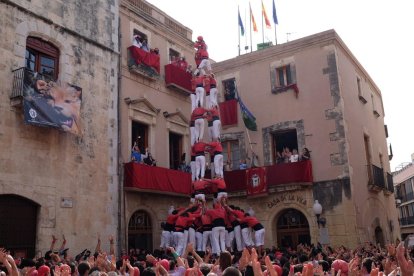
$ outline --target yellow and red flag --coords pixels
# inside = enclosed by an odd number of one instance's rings
[[[271,24],[269,20],[264,6],[263,1],[262,2],[262,12],[265,22],[267,28],[271,28]]]
[[[251,21],[253,26],[253,30],[254,32],[258,32],[258,30],[256,22],[253,15],[250,3],[249,2],[250,13]]]

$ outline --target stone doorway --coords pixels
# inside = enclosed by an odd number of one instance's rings
[[[277,218],[276,230],[277,234],[277,241],[279,247],[289,247],[296,248],[297,245],[301,243],[310,245],[311,241],[310,231],[308,222],[304,214],[296,209],[291,208],[285,209],[280,212]]]
[[[10,250],[13,255],[26,258],[33,258],[35,255],[35,249],[37,222],[37,218],[39,205],[32,201],[23,197],[15,195],[0,195],[0,246]]]
[[[132,216],[129,222],[128,227],[128,249],[144,249],[148,251],[153,251],[152,236],[152,224],[150,216],[146,211],[142,210],[137,210]]]

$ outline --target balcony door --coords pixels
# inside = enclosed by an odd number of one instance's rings
[[[145,153],[145,150],[148,146],[148,125],[140,123],[141,122],[132,121],[132,131],[131,135],[132,141],[131,145],[134,145],[134,143],[137,143],[142,153]]]
[[[177,169],[180,167],[182,152],[182,143],[183,137],[182,135],[171,132],[169,134],[169,159],[170,169]]]
[[[297,134],[296,129],[292,129],[288,130],[285,130],[274,132],[272,136],[273,136],[273,146],[272,150],[273,156],[273,164],[276,164],[280,162],[280,160],[278,161],[278,152],[281,156],[284,149],[284,148],[288,148],[291,153],[294,149],[298,151],[298,145]]]
[[[278,246],[285,247],[285,248],[289,247],[296,248],[297,245],[301,243],[310,245],[311,241],[309,226],[308,222],[304,214],[297,210],[292,208],[290,208],[281,211],[277,219],[277,227],[276,225],[277,232],[277,236]]]

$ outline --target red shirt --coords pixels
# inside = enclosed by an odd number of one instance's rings
[[[198,154],[202,154],[200,153],[204,154],[205,149],[207,145],[206,143],[202,142],[197,142],[193,145],[193,149],[196,154],[196,155]]]
[[[220,120],[220,116],[219,111],[217,108],[212,108],[208,110],[208,118],[207,116],[208,121]]]
[[[206,92],[206,95],[209,95],[210,91],[210,78],[207,74],[205,77],[204,75],[203,85]]]
[[[191,115],[191,120],[195,120],[194,121],[197,119],[203,118],[205,117],[205,113],[208,111],[202,107],[196,107],[193,111]]]
[[[189,216],[190,217],[179,216],[177,219],[175,227],[181,230],[187,227],[188,223],[190,226],[195,219],[196,218]]]
[[[226,184],[223,178],[215,178],[217,179],[212,179],[207,181],[209,182],[216,186],[218,190],[219,189],[224,190],[226,189]]]
[[[202,191],[207,187],[209,183],[207,181],[203,180],[197,180],[199,181],[194,181],[193,183],[193,187],[194,191]]]
[[[246,216],[248,217],[244,217],[241,222],[243,223],[247,223],[249,227],[252,227],[259,223],[260,223],[256,218],[251,216]]]
[[[172,225],[174,225],[179,215],[179,214],[174,215],[172,214],[170,215],[168,215],[166,221],[168,223]]]
[[[198,76],[195,76],[195,83],[196,87],[204,87],[204,76],[200,76],[202,75]]]
[[[217,83],[215,78],[211,77],[210,78],[210,88],[214,88],[217,87]]]
[[[213,141],[209,143],[209,145],[211,148],[210,152],[212,153],[217,152],[222,152],[223,150],[221,143],[218,141]]]
[[[212,221],[214,221],[216,219],[225,219],[226,215],[225,209],[223,207],[219,207],[217,208],[205,210],[207,211],[204,213],[210,216]]]

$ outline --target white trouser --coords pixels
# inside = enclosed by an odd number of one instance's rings
[[[206,58],[202,60],[198,67],[199,70],[202,75],[206,74],[205,70],[203,69],[207,69],[208,73],[212,72],[211,71],[211,64],[209,60],[209,59]]]
[[[234,227],[234,236],[236,241],[237,251],[242,251],[243,249],[242,238],[241,234],[241,230],[240,225],[238,225]]]
[[[211,239],[212,239],[211,235],[212,233],[211,229],[210,231],[204,231],[203,234],[202,247],[202,251],[206,252],[206,248],[208,244],[209,241],[212,248],[213,247]]]
[[[233,243],[235,236],[234,230],[230,232],[226,231],[226,248],[230,250],[231,253],[233,250]]]
[[[190,164],[191,171],[192,177],[192,181],[195,181],[196,177],[196,163],[195,161],[191,161]]]
[[[203,155],[199,156],[196,156],[196,180],[200,179],[200,175],[202,179],[203,177],[204,179],[205,171],[205,167],[206,163],[205,156]]]
[[[257,247],[260,246],[264,245],[264,243],[265,229],[263,228],[257,231],[255,231],[255,244]]]
[[[251,239],[250,228],[248,227],[241,229],[242,239],[243,237],[244,245],[247,247],[255,245],[251,242]]]
[[[204,96],[205,92],[203,87],[196,87],[195,93],[196,95],[196,105],[197,107],[199,102],[200,104],[201,105],[199,106],[204,107],[203,105],[204,101]]]
[[[202,141],[204,132],[204,118],[200,118],[195,120],[195,135],[196,141]]]
[[[160,248],[164,249],[168,249],[166,248],[170,247],[170,242],[171,236],[170,231],[167,231],[163,230],[161,234],[161,241]]]
[[[202,251],[203,239],[203,233],[199,232],[196,231],[195,235],[196,241],[196,251]]]
[[[217,88],[211,88],[210,91],[210,106],[213,107],[218,105],[217,100],[218,91]]]
[[[176,252],[180,257],[182,253],[183,253],[185,245],[184,237],[184,233],[182,232],[174,232],[174,242],[176,245]]]
[[[191,99],[191,113],[197,106],[197,102],[196,95],[195,93],[191,93],[190,97]]]
[[[195,126],[191,127],[190,128],[190,138],[191,146],[193,146],[196,140],[196,133]]]
[[[209,110],[211,107],[210,95],[206,95],[206,106]]]
[[[212,253],[215,254],[219,255],[222,252],[226,250],[225,243],[225,227],[223,226],[217,226],[212,228],[212,245],[214,244],[213,248],[212,249]]]
[[[219,120],[215,120],[213,121],[212,132],[212,140],[214,141],[218,141],[218,140],[220,136],[221,125],[221,121]]]
[[[213,136],[214,138],[213,127],[214,126],[209,126],[208,129],[209,140],[212,141],[214,141]]]
[[[196,242],[195,233],[195,229],[190,227],[188,231],[188,243],[192,243],[195,248]]]
[[[223,155],[221,154],[216,154],[214,157],[214,165],[215,175],[221,177],[223,177]]]

